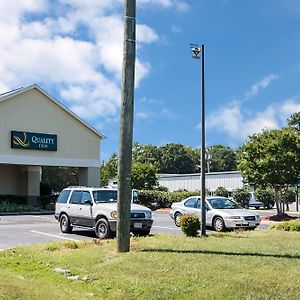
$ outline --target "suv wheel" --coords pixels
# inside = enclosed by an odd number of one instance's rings
[[[60,220],[60,228],[63,233],[70,233],[72,230],[72,225],[71,227],[70,222],[68,216],[66,214],[62,214],[64,215],[61,215]]]
[[[103,218],[102,218],[98,220],[95,227],[95,233],[98,238],[101,239],[109,238],[111,235],[111,233],[107,220]]]

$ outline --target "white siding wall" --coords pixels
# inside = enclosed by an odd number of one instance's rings
[[[175,191],[179,189],[185,189],[191,191],[200,190],[200,174],[162,174],[158,175],[159,181],[159,185],[166,187],[171,191]],[[212,191],[221,186],[225,188],[230,191],[243,186],[242,177],[240,173],[241,172],[234,171],[230,172],[214,172],[206,174],[206,188]]]

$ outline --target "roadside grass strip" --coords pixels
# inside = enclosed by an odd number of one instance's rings
[[[64,237],[57,235],[47,233],[33,230],[29,231],[36,234],[37,234],[51,237],[60,239],[73,241],[78,242],[79,242],[81,241],[76,239],[65,237]]]
[[[279,299],[300,300],[300,233],[268,230],[250,232],[215,233],[207,237],[188,238],[183,236],[173,236],[157,235],[146,237],[132,237],[130,253],[117,253],[116,240],[97,240],[80,242],[70,241],[55,242],[26,247],[12,249],[0,252],[0,299],[128,299],[218,299],[256,299]]]

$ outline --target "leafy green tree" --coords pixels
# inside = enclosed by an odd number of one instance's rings
[[[208,147],[206,152],[207,154],[207,169],[209,165],[209,171],[212,172],[232,171],[236,170],[237,166],[236,165],[236,154],[234,150],[228,147],[218,144],[220,145],[214,145],[210,147]]]
[[[141,163],[137,162],[139,163],[134,163],[132,167],[132,187],[136,189],[152,189],[157,186],[158,182],[156,175],[156,168],[154,165],[147,163]]]
[[[54,192],[59,192],[65,187],[78,185],[78,168],[62,167],[42,167],[42,175],[41,182],[43,182],[42,186],[46,186]]]
[[[238,188],[234,190],[232,195],[233,199],[237,202],[242,206],[246,208],[250,207],[249,206],[249,202],[251,197],[251,195],[246,187],[242,187],[244,188]]]
[[[160,155],[158,147],[154,145],[150,144],[142,145],[138,143],[134,143],[133,146],[132,151],[132,155],[133,163],[148,163],[154,165],[154,166],[159,167],[159,157]]]
[[[298,131],[300,131],[300,111],[298,112],[297,112],[291,115],[289,119],[287,120],[288,122],[288,126],[289,126],[297,130]]]
[[[229,197],[229,192],[226,188],[222,187],[219,187],[214,191],[214,195],[219,196],[225,197]]]
[[[267,130],[260,134],[255,134],[251,136],[249,141],[244,144],[239,153],[239,160],[238,169],[240,170],[243,177],[248,183],[257,186],[271,186],[275,191],[275,199],[278,215],[283,214],[282,196],[281,198],[280,195],[285,187],[289,185],[296,184],[298,180],[300,172],[300,136],[298,132],[290,128],[284,128],[281,130]]]
[[[269,208],[274,206],[275,202],[275,198],[274,191],[269,187],[257,187],[254,193],[255,198],[262,202],[265,208]]]
[[[113,153],[107,162],[102,162],[102,164],[100,168],[101,182],[101,186],[105,186],[108,184],[108,180],[111,179],[116,178],[118,175],[118,157],[116,153]]]
[[[296,199],[296,191],[291,187],[286,187],[282,192],[283,203],[286,204],[286,209],[289,210],[289,204],[292,204]]]
[[[168,144],[164,146],[159,148],[160,154],[160,162],[159,171],[160,173],[175,174],[194,173],[196,170],[196,168],[193,157],[191,155],[191,151],[187,150],[185,146],[181,144]]]

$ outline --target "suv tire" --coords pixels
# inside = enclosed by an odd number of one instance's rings
[[[71,233],[73,228],[72,227],[70,224],[70,222],[68,216],[66,214],[62,214],[60,218],[60,228],[63,233]]]
[[[111,236],[111,232],[110,228],[106,219],[102,218],[96,222],[95,231],[96,236],[100,239],[110,238],[109,237]]]

